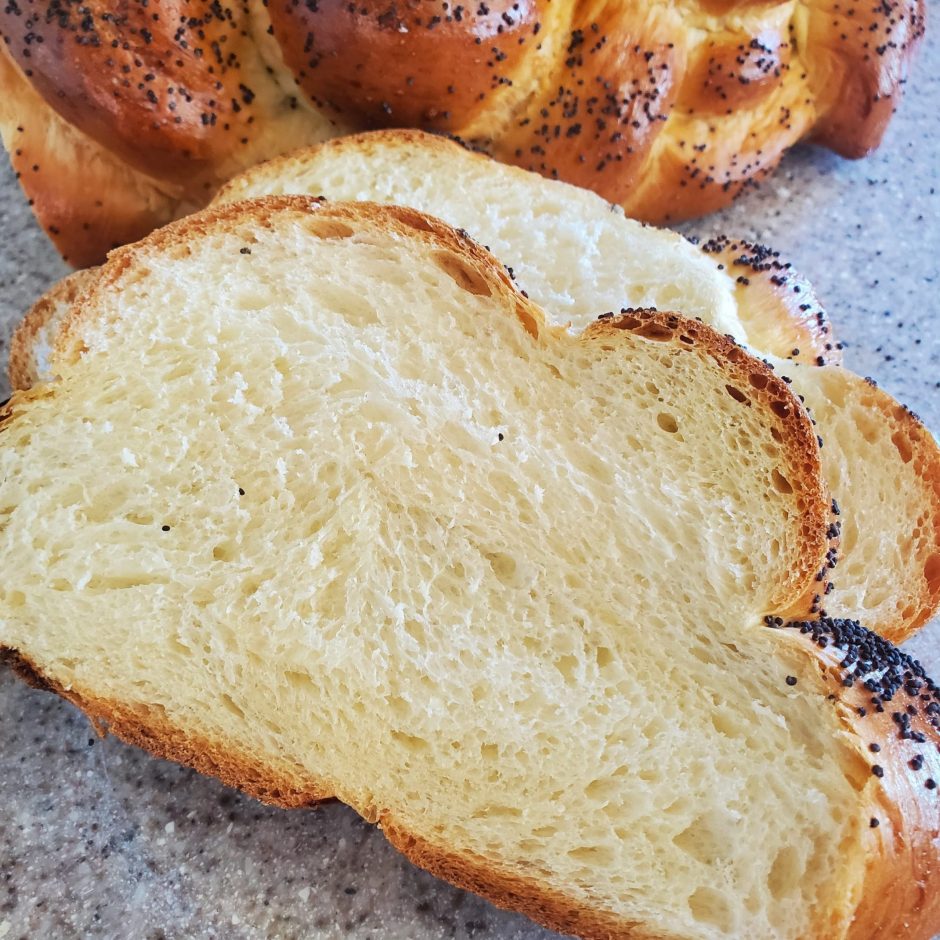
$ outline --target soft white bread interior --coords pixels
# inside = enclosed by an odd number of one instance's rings
[[[863,619],[873,629],[898,643],[928,621],[940,604],[940,452],[929,430],[892,398],[838,365],[841,352],[813,288],[772,250],[719,237],[698,248],[676,234],[636,223],[590,192],[497,163],[445,139],[412,131],[389,131],[341,139],[258,166],[231,181],[218,196],[217,205],[252,196],[298,193],[343,200],[365,200],[408,205],[466,230],[510,267],[518,285],[543,307],[551,321],[581,331],[601,313],[629,306],[679,310],[743,341],[793,381],[795,390],[811,404],[822,440],[825,476],[842,514],[832,523],[843,536],[814,589],[818,610]],[[47,339],[55,330],[49,320],[73,302],[79,282],[69,279],[49,292],[30,312],[14,339],[10,368],[13,388],[26,388],[39,378],[49,379]],[[838,556],[842,566],[829,569]]]
[[[339,139],[254,167],[222,188],[216,202],[269,194],[300,193],[340,200],[365,200],[409,205],[466,230],[513,270],[519,287],[542,305],[551,321],[583,330],[601,312],[634,306],[676,310],[745,341],[756,354],[769,357],[811,406],[824,445],[822,458],[828,483],[841,511],[840,566],[817,583],[821,610],[862,619],[873,629],[898,643],[928,621],[940,606],[940,448],[918,419],[888,395],[842,367],[800,368],[800,363],[838,363],[841,355],[821,306],[810,285],[773,251],[738,241],[718,238],[704,245],[704,253],[673,233],[637,224],[593,193],[500,164],[427,133],[392,131]]]
[[[872,937],[928,937],[938,922],[937,796],[924,779],[939,772],[934,687],[887,643],[853,625],[828,622],[786,630],[780,616],[803,596],[825,554],[828,508],[812,426],[794,396],[770,369],[706,326],[671,314],[636,312],[601,320],[577,335],[549,326],[492,257],[446,226],[410,210],[286,197],[227,206],[184,221],[114,254],[67,322],[53,356],[60,381],[13,395],[0,432],[0,642],[20,670],[60,692],[117,733],[287,806],[334,794],[381,827],[418,864],[547,924],[588,937]],[[912,707],[903,741],[888,714],[862,716],[856,707],[876,694]]]

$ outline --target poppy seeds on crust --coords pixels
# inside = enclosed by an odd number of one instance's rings
[[[889,712],[896,731],[896,740],[922,744],[928,743],[928,735],[917,728],[915,721],[921,721],[936,733],[932,737],[935,748],[940,748],[940,687],[928,676],[920,663],[877,634],[865,628],[858,621],[822,616],[818,620],[781,622],[782,618],[769,616],[764,618],[764,624],[771,628],[797,630],[821,649],[831,648],[839,657],[836,678],[844,688],[860,687],[870,697],[867,706],[856,706],[854,712],[860,719]],[[918,772],[925,768],[924,754],[918,753],[906,760],[910,771]],[[881,741],[870,741],[867,750],[873,754],[880,754],[890,736],[884,736]],[[879,779],[885,775],[884,766],[873,764],[870,772]],[[936,790],[937,782],[929,777],[923,784],[928,790]]]

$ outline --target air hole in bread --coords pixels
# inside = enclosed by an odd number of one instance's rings
[[[706,816],[698,816],[692,822],[673,839],[673,843],[681,850],[701,864],[713,865],[727,853],[723,850],[727,845],[727,838],[725,834],[718,831],[710,818]]]
[[[910,440],[902,431],[898,431],[893,434],[891,439],[899,453],[904,463],[908,463],[912,460],[913,454]]]
[[[429,746],[427,741],[423,738],[394,730],[390,732],[392,738],[406,749],[414,753],[422,752],[427,750]]]
[[[409,704],[402,696],[396,695],[391,695],[386,698],[386,705],[390,713],[398,719],[404,718],[410,712]]]
[[[689,908],[696,921],[712,925],[725,933],[732,933],[734,925],[728,901],[719,891],[708,887],[703,887],[696,890],[689,898]]]
[[[434,228],[426,218],[421,214],[400,206],[390,205],[386,207],[388,212],[392,215],[402,224],[417,231],[426,232],[433,232]]]
[[[801,861],[797,852],[792,846],[786,846],[779,851],[775,859],[768,877],[768,886],[772,894],[778,901],[794,894],[799,886],[803,874]]]
[[[741,390],[734,386],[730,385],[725,385],[726,389],[729,395],[735,400],[741,403],[750,404],[750,400]]]
[[[499,552],[491,553],[486,556],[496,577],[505,585],[510,586],[515,582],[517,567],[515,559],[510,555]]]
[[[655,321],[648,321],[643,323],[639,323],[633,330],[637,335],[650,340],[660,342],[668,342],[674,339],[675,335],[674,331],[662,324]]]
[[[538,339],[539,335],[539,328],[537,322],[531,314],[523,305],[519,304],[515,310],[526,331],[534,338]]]
[[[775,400],[770,405],[771,410],[779,417],[786,418],[790,416],[791,410],[789,403],[781,400]]]
[[[246,719],[243,711],[228,694],[222,693],[220,697],[220,701],[224,709],[242,720]]]
[[[577,677],[578,658],[572,655],[564,655],[559,657],[555,661],[555,666],[568,684],[573,684]]]
[[[749,382],[751,386],[759,390],[766,388],[768,381],[768,377],[762,373],[749,373]]]
[[[568,852],[568,856],[572,859],[586,863],[593,866],[599,866],[603,867],[613,864],[613,852],[610,847],[596,845],[594,846],[586,846],[573,849]]]
[[[473,268],[470,263],[447,251],[440,250],[433,252],[432,257],[437,266],[461,288],[471,294],[481,296],[490,296],[492,292],[489,284],[484,276]]]
[[[227,562],[232,560],[237,553],[237,547],[232,543],[220,543],[213,548],[213,559]]]
[[[657,416],[657,425],[663,430],[669,433],[676,433],[678,430],[678,423],[675,417],[667,413],[660,412]]]
[[[774,487],[779,493],[786,495],[792,494],[793,490],[792,486],[784,475],[777,469],[773,469],[771,476]]]
[[[304,672],[289,670],[285,670],[284,677],[288,684],[292,689],[311,692],[316,692],[316,686],[309,674]]]
[[[242,291],[232,297],[232,303],[235,308],[239,310],[261,310],[268,306],[270,299],[268,295],[257,292],[250,292]]]
[[[516,807],[504,805],[493,804],[489,804],[474,813],[472,818],[517,818],[522,815],[522,811]]]
[[[351,237],[354,233],[354,229],[349,225],[338,220],[334,219],[311,218],[306,222],[306,226],[309,232],[322,239],[342,239]]]

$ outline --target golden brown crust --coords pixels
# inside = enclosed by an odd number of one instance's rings
[[[700,245],[735,281],[735,296],[738,314],[753,349],[781,358],[816,366],[842,362],[841,344],[836,342],[829,319],[809,282],[775,251],[765,246],[719,235]]]
[[[777,634],[780,640],[803,650],[810,665],[822,679],[825,695],[858,753],[859,765],[857,786],[867,804],[859,820],[865,857],[864,880],[848,899],[850,920],[846,937],[852,940],[895,940],[902,937],[912,940],[930,940],[940,929],[940,693],[918,664],[884,640],[851,621],[825,619],[817,622],[789,624]]]
[[[76,301],[82,292],[92,285],[97,275],[97,269],[88,269],[75,272],[57,282],[32,306],[11,337],[8,373],[11,388],[15,390],[26,390],[33,386],[39,378],[37,358],[41,335],[50,325],[54,318],[63,316]],[[45,336],[46,345],[55,338],[55,331],[50,335]]]
[[[57,114],[36,92],[0,43],[0,134],[9,153],[12,166],[38,220],[66,261],[79,268],[100,262],[109,249],[137,239],[172,218],[181,209],[179,199],[161,189],[154,181],[131,168],[111,151],[92,140]]]
[[[57,125],[56,140],[38,148],[40,157],[74,182],[66,186],[52,172],[26,185],[46,226],[58,228],[69,256],[96,263],[116,240],[128,240],[169,217],[167,207],[135,191],[153,185],[163,198],[204,206],[220,183],[245,166],[330,134],[329,120],[345,122],[331,132],[403,124],[453,132],[506,161],[594,189],[645,221],[674,221],[717,209],[772,170],[788,147],[808,135],[846,155],[857,156],[877,146],[905,78],[907,63],[923,32],[923,0],[892,0],[863,7],[818,0],[805,4],[706,0],[680,5],[634,4],[613,0],[501,0],[467,5],[431,0],[296,3],[289,0],[233,4],[172,0],[157,12],[142,4],[125,4],[117,14],[105,0],[90,0],[79,9],[45,0],[23,0],[0,8],[0,35],[30,81],[24,88],[11,83],[8,110],[26,125]],[[111,231],[75,231],[92,213],[75,168],[89,152],[122,182],[106,202],[118,221]],[[45,206],[75,200],[76,215]],[[31,95],[49,113],[41,115],[25,102]]]
[[[546,0],[488,0],[486,4],[448,7],[424,0],[404,0],[390,5],[386,0],[359,0],[355,5],[342,0],[320,0],[313,4],[269,3],[271,23],[287,64],[310,99],[317,106],[353,121],[358,127],[419,126],[432,130],[453,131],[466,126],[515,72],[521,59],[536,45]]]
[[[314,779],[299,767],[274,767],[262,758],[240,751],[231,745],[212,741],[209,737],[180,728],[167,720],[160,709],[141,704],[112,702],[73,688],[66,688],[56,681],[44,675],[19,651],[0,647],[0,662],[6,662],[17,676],[33,688],[54,692],[80,709],[100,735],[111,734],[125,743],[139,747],[156,757],[173,761],[215,778],[265,803],[286,808],[308,807],[334,798],[323,782]]]
[[[379,818],[379,826],[391,844],[414,864],[461,889],[468,890],[483,897],[500,908],[521,913],[548,929],[590,940],[610,940],[617,937],[626,940],[677,940],[652,931],[640,922],[629,922],[612,914],[582,906],[572,899],[551,890],[533,879],[525,879],[516,874],[496,869],[490,861],[467,852],[459,853],[431,843],[401,825],[389,814]]]
[[[675,22],[654,4],[634,11],[636,22],[625,24],[623,7],[617,4],[575,3],[565,45],[536,95],[498,138],[480,138],[480,144],[500,159],[547,176],[590,188],[613,203],[626,201],[642,173],[649,170],[650,152],[670,113],[684,68],[684,42],[675,42]]]
[[[156,12],[146,4],[87,3],[80,6],[31,0],[0,7],[0,28],[10,53],[41,97],[66,121],[136,170],[177,184],[194,199],[205,198],[204,181],[217,182],[213,167],[223,162],[229,152],[258,133],[264,115],[257,114],[256,90],[247,84],[242,61],[256,54],[248,5],[168,0]]]
[[[844,156],[855,158],[866,155],[878,146],[900,98],[900,91],[906,79],[910,55],[925,33],[926,9],[924,0],[882,0],[878,4],[857,5],[836,0],[815,0],[808,6],[803,43],[806,61],[810,63],[809,80],[811,92],[818,100],[819,118],[812,134],[813,139]]]

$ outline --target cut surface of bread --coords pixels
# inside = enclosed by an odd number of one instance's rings
[[[268,194],[301,193],[333,199],[399,203],[429,213],[469,232],[513,270],[519,286],[541,305],[551,320],[583,330],[601,312],[632,306],[652,306],[699,318],[747,343],[758,355],[772,357],[776,368],[811,405],[823,441],[822,460],[828,483],[841,511],[840,565],[831,575],[837,590],[827,596],[825,579],[819,582],[820,607],[838,615],[860,618],[873,629],[898,643],[927,622],[940,606],[940,448],[919,420],[884,392],[837,365],[841,357],[825,315],[809,284],[771,250],[739,241],[716,239],[703,246],[707,256],[672,233],[634,223],[594,194],[496,163],[439,138],[414,132],[384,132],[341,139],[257,166],[229,183],[218,195],[217,202]],[[833,365],[824,369],[799,367],[815,363]]]
[[[334,794],[381,827],[418,864],[547,924],[588,937],[896,937],[927,937],[937,926],[937,797],[922,778],[940,768],[929,710],[914,696],[908,727],[928,742],[918,774],[907,765],[918,743],[899,739],[887,714],[861,722],[855,704],[873,694],[844,681],[851,656],[885,698],[934,694],[932,685],[885,642],[847,623],[770,630],[803,596],[825,554],[828,508],[811,423],[786,385],[765,365],[707,327],[672,314],[635,312],[602,319],[577,335],[549,326],[492,257],[441,223],[410,210],[361,204],[322,207],[299,196],[230,205],[181,222],[113,256],[70,316],[53,355],[59,381],[13,395],[0,432],[0,641],[21,671],[59,691],[123,736],[287,804]],[[885,743],[876,771],[867,747],[872,736]],[[913,692],[887,687],[904,673]]]
[[[99,269],[94,268],[77,271],[60,280],[33,305],[15,331],[11,339],[8,372],[11,389],[27,389],[39,382],[52,381],[55,377],[51,361],[52,351],[60,329],[83,291],[93,285]]]
[[[266,195],[303,194],[334,200],[358,200],[410,206],[466,231],[509,267],[518,284],[558,323],[570,322],[572,330],[582,331],[602,313],[628,307],[673,310],[705,322],[742,343],[749,338],[736,308],[733,282],[714,262],[678,234],[627,219],[622,211],[586,189],[546,180],[534,173],[504,165],[441,137],[414,131],[390,131],[359,134],[271,161],[231,180],[216,197],[215,205]],[[796,343],[789,339],[771,352],[785,357]]]
[[[638,224],[590,192],[500,164],[439,137],[412,131],[389,131],[341,139],[258,166],[230,182],[219,195],[217,205],[246,197],[288,193],[404,204],[446,220],[489,247],[511,270],[518,286],[543,307],[552,322],[582,331],[601,313],[628,306],[679,310],[747,343],[759,355],[768,357],[812,406],[821,439],[830,443],[821,451],[825,475],[841,513],[835,523],[845,531],[838,548],[842,566],[825,572],[815,589],[821,610],[862,619],[873,629],[898,643],[928,621],[940,604],[940,451],[929,431],[890,396],[838,365],[842,354],[812,287],[771,249],[719,237],[698,248],[673,233]],[[26,388],[39,378],[48,379],[48,338],[56,329],[50,321],[74,301],[77,281],[68,280],[45,296],[30,312],[14,339],[10,370],[13,388]]]
[[[839,563],[821,579],[819,607],[827,612],[857,617],[894,642],[902,642],[934,616],[940,603],[940,457],[936,440],[917,416],[870,380],[839,366],[810,367],[771,359],[780,373],[792,378],[792,385],[811,412],[823,441],[821,464],[830,491],[836,499],[834,528],[839,548]]]

